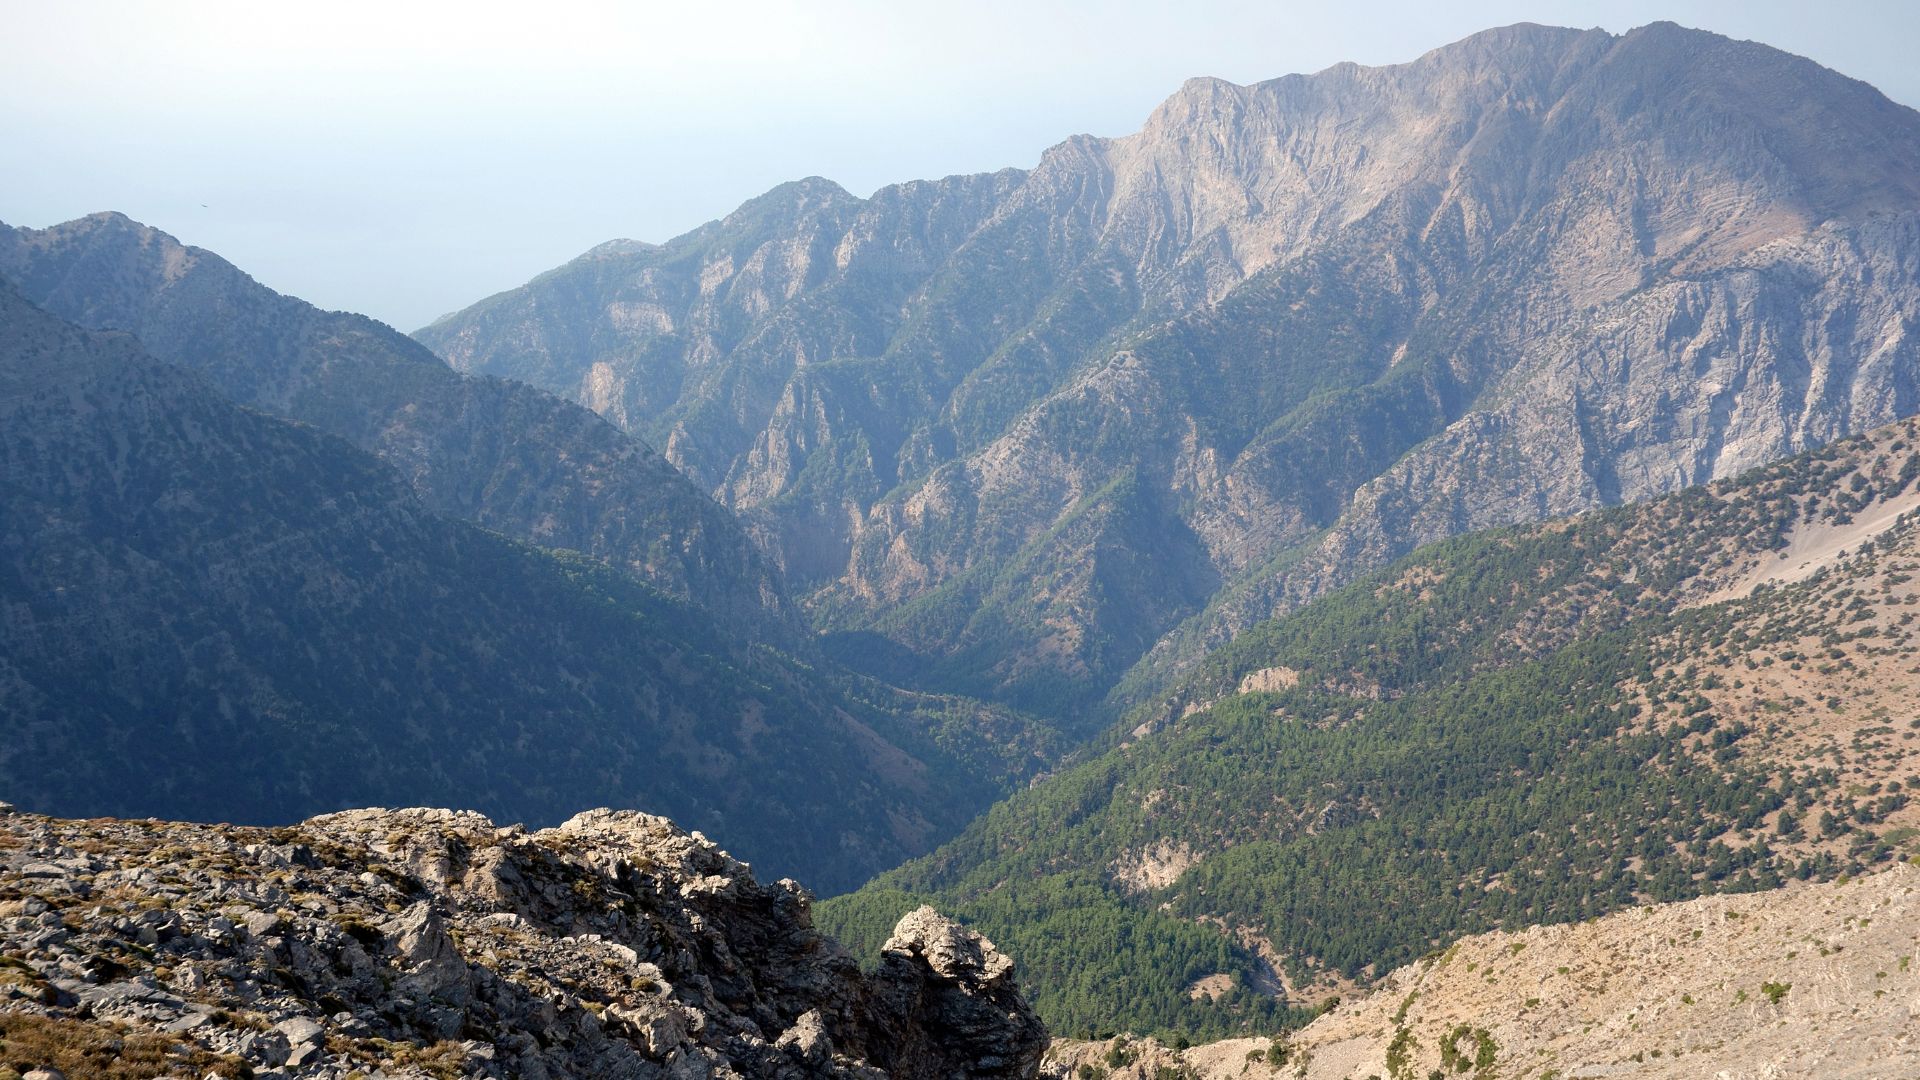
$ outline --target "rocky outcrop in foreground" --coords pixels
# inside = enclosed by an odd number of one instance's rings
[[[499,827],[479,814],[430,809],[347,811],[278,830],[112,819],[72,821],[21,814],[0,803],[0,1076],[52,1067],[75,1076],[529,1077],[1025,1077],[1035,1074],[1047,1034],[1015,986],[1012,961],[986,940],[924,907],[902,919],[873,974],[812,928],[808,894],[790,879],[767,885],[701,835],[682,832],[666,819],[627,811],[590,810],[551,830]]]

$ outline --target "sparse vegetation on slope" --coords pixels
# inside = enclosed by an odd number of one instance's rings
[[[1850,557],[1798,582],[1727,596],[1806,534],[1911,498],[1920,475],[1910,422],[1742,477],[1640,506],[1446,541],[1237,640],[1179,689],[1137,711],[1103,752],[994,808],[951,845],[827,906],[829,924],[862,944],[907,896],[937,898],[1024,957],[1039,1007],[1063,1034],[1123,1029],[1198,1037],[1283,1021],[1280,1002],[1254,990],[1281,986],[1294,1010],[1478,930],[1581,920],[1636,903],[1759,889],[1866,868],[1914,850],[1907,790],[1920,780],[1911,732],[1893,728],[1891,703],[1914,699],[1920,653],[1907,615],[1920,548],[1920,517],[1883,516]],[[1121,870],[1156,847],[1190,854],[1178,876],[1144,889]],[[1224,973],[1237,990],[1217,998],[1193,991],[1197,978]],[[1094,923],[1098,948],[1055,929]]]
[[[1284,1037],[1252,1037],[1183,1049],[1139,1038],[1125,1043],[1125,1065],[1107,1066],[1116,1043],[1057,1042],[1044,1071],[1054,1076],[1135,1080],[1177,1071],[1193,1080],[1319,1080],[1520,1077],[1551,1080],[1600,1075],[1638,1080],[1695,1080],[1703,1076],[1773,1076],[1785,1080],[1909,1076],[1920,1072],[1907,1015],[1920,991],[1920,942],[1912,931],[1920,910],[1920,869],[1900,864],[1859,879],[1792,886],[1768,896],[1720,896],[1622,911],[1595,921],[1471,937],[1393,972],[1371,991]]]

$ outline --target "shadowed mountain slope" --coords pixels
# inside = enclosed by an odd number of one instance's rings
[[[312,424],[374,453],[397,469],[430,509],[542,546],[578,551],[762,634],[791,634],[794,619],[780,579],[724,509],[696,489],[651,449],[577,406],[516,382],[462,376],[406,337],[364,316],[322,310],[271,291],[213,253],[182,245],[166,234],[109,212],[41,230],[0,227],[0,273],[31,302],[88,329],[129,331],[157,358],[196,370],[241,404]]]
[[[771,868],[841,890],[929,846],[1039,764],[1035,728],[972,702],[906,693],[827,669],[720,628],[705,609],[671,598],[583,556],[547,553],[431,512],[392,468],[338,438],[228,402],[200,375],[151,359],[129,335],[83,331],[0,290],[0,716],[0,787],[24,806],[67,814],[159,815],[270,823],[346,806],[437,801],[544,824],[589,802],[671,812]]]

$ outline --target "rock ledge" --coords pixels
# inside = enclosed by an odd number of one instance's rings
[[[872,975],[812,926],[809,893],[790,880],[766,885],[713,843],[650,814],[596,809],[537,833],[462,811],[349,810],[278,830],[119,820],[72,821],[0,812],[0,1074],[52,1067],[77,1077],[136,1047],[164,1062],[162,1074],[238,1077],[637,1077],[1032,1077],[1047,1035],[1014,983],[1012,961],[984,939],[924,907],[903,919]]]

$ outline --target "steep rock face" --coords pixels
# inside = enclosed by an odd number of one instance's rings
[[[1656,283],[1528,340],[1517,335],[1507,351],[1515,360],[1462,415],[1357,488],[1323,535],[1292,534],[1297,546],[1284,567],[1243,572],[1203,613],[1164,638],[1132,675],[1134,689],[1156,686],[1247,626],[1286,611],[1420,545],[1468,531],[1653,497],[1685,486],[1718,480],[1920,410],[1920,214],[1897,214],[1820,227],[1807,235],[1770,242],[1731,268]]]
[[[1345,66],[1250,86],[1194,79],[1127,138],[1067,140],[1030,171],[905,185],[861,202],[815,182],[778,192],[665,247],[597,253],[418,333],[462,370],[530,373],[654,437],[703,485],[747,515],[813,596],[819,626],[878,631],[926,657],[944,682],[1064,710],[1099,695],[1154,643],[1120,699],[1148,692],[1237,631],[1436,536],[1672,491],[1920,410],[1914,382],[1920,118],[1861,84],[1766,47],[1659,24],[1622,35],[1527,26],[1490,31],[1392,68]],[[1134,508],[1159,526],[1061,544],[1076,522]],[[1115,598],[1101,563],[1173,566],[1150,591]],[[587,389],[665,371],[678,364],[615,413]],[[641,296],[667,314],[643,320],[621,316]],[[724,336],[690,326],[751,326]]]
[[[389,466],[337,438],[233,404],[193,372],[151,359],[130,336],[81,331],[0,287],[0,654],[0,785],[18,802],[38,810],[278,822],[344,806],[427,797],[545,824],[582,800],[662,808],[713,831],[752,858],[842,890],[938,841],[1054,750],[1019,718],[972,703],[893,690],[741,638],[702,609],[672,600],[585,559],[554,556],[429,512]]]
[[[323,311],[265,288],[219,257],[115,214],[101,214],[44,230],[0,228],[0,275],[46,310],[87,328],[130,331],[153,356],[199,371],[235,401],[317,426],[370,451],[397,468],[429,508],[541,546],[577,550],[745,625],[776,633],[791,629],[791,611],[780,578],[724,509],[695,489],[653,451],[576,405],[511,381],[463,377],[406,337],[364,316]]]
[[[643,813],[595,810],[538,833],[447,810],[354,810],[275,830],[102,820],[72,822],[20,814],[0,803],[0,947],[9,962],[0,984],[0,1061],[22,1069],[52,1065],[79,1076],[89,1042],[164,1046],[168,1065],[235,1077],[245,1067],[336,1079],[377,1069],[395,1077],[1032,1077],[1048,1037],[1012,986],[1011,962],[983,939],[926,910],[904,920],[885,964],[870,976],[811,925],[808,893],[789,879],[768,886],[710,842]]]

